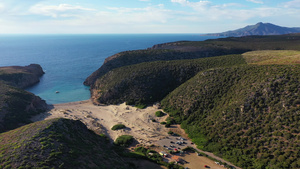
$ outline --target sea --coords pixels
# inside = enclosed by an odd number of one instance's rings
[[[88,100],[90,97],[89,87],[83,85],[84,80],[92,73],[100,67],[106,58],[122,51],[144,49],[151,47],[156,44],[178,41],[202,41],[208,39],[214,39],[219,37],[209,36],[202,36],[199,34],[98,34],[94,35],[0,35],[0,66],[25,66],[33,63],[41,65],[45,73],[40,79],[39,83],[25,90],[39,96],[49,104],[54,104]]]

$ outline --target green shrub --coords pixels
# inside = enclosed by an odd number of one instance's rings
[[[171,135],[175,133],[171,131],[169,131],[169,132],[167,133]]]
[[[140,109],[143,109],[147,107],[147,105],[143,103],[139,103],[134,106]]]
[[[145,155],[146,154],[148,149],[147,149],[143,147],[137,147],[136,149],[135,147],[135,152],[139,152],[144,154]]]
[[[168,124],[166,122],[162,122],[159,124],[164,124],[162,125]]]
[[[165,123],[165,127],[167,127],[167,128],[171,126],[168,122],[166,125]]]
[[[126,128],[126,126],[122,124],[117,124],[115,125],[110,129],[115,130]]]
[[[165,115],[162,111],[156,111],[155,114],[157,117],[161,117]]]
[[[132,142],[133,140],[133,136],[129,135],[123,135],[121,136],[120,136],[115,140],[114,144],[124,147],[125,147],[129,146]]]

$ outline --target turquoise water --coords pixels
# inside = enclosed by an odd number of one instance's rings
[[[196,41],[201,41],[207,39],[217,38],[215,37],[200,36],[197,34],[148,34],[144,35],[140,34],[134,35],[0,35],[0,66],[8,66],[17,65],[24,66],[33,63],[39,64],[44,68],[45,73],[38,84],[27,89],[25,89],[39,96],[49,104],[54,104],[86,100],[90,98],[89,88],[83,85],[84,80],[93,72],[99,68],[103,63],[105,58],[122,51],[130,50],[143,49],[150,47],[156,44],[183,40]],[[59,90],[59,94],[55,92]]]

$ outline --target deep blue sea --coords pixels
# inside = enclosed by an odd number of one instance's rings
[[[105,58],[122,51],[130,50],[143,49],[150,47],[156,44],[185,40],[192,41],[201,41],[207,39],[213,39],[218,37],[208,36],[201,36],[198,34],[128,34],[110,34],[108,35],[0,35],[0,66],[10,66],[15,65],[24,66],[33,63],[40,64],[45,72],[45,73],[38,84],[27,89],[25,89],[39,96],[49,104],[53,104],[70,102],[86,100],[90,98],[89,88],[83,85],[84,80],[93,72],[99,68],[103,63]],[[61,93],[56,93],[57,90]]]

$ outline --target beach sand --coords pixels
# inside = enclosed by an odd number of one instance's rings
[[[127,105],[124,103],[119,105],[97,106],[92,103],[90,99],[85,101],[82,101],[51,105],[50,111],[37,115],[30,120],[34,121],[38,121],[50,119],[55,118],[64,118],[78,120],[82,121],[88,128],[94,131],[99,134],[104,134],[108,136],[113,142],[116,138],[121,135],[132,135],[138,143],[136,144],[141,144],[145,146],[149,146],[155,142],[168,136],[168,130],[165,126],[160,124],[160,122],[164,121],[167,116],[161,117],[156,117],[155,112],[159,110],[156,106],[149,106],[144,109],[139,109],[135,107]],[[127,128],[114,131],[110,129],[117,124],[124,124]],[[153,122],[152,119],[155,119],[156,122]]]
[[[179,125],[174,125],[169,128],[167,128],[159,122],[165,121],[168,115],[161,117],[156,117],[154,112],[161,110],[156,105],[150,106],[144,109],[139,109],[135,107],[127,105],[125,103],[118,105],[103,105],[98,106],[93,104],[91,100],[85,100],[87,101],[82,101],[59,104],[49,105],[49,111],[45,112],[33,117],[31,120],[35,122],[55,118],[64,118],[82,121],[88,128],[99,134],[104,134],[109,137],[112,143],[119,135],[132,135],[136,140],[129,150],[136,146],[149,146],[154,145],[158,151],[166,151],[164,147],[159,143],[166,139],[168,144],[169,144],[171,136],[168,135],[168,131],[173,131],[188,139],[187,135]],[[205,168],[204,165],[210,164],[211,167],[218,168],[222,167],[215,164],[214,161],[205,157],[202,161],[197,158],[201,157],[188,155],[183,158],[190,163],[184,166],[193,168],[198,165],[201,168]],[[116,130],[111,130],[112,127],[117,124],[124,124],[127,128]],[[147,165],[147,160],[136,164],[139,166]],[[167,168],[158,165],[152,168]],[[191,142],[189,139],[187,142]],[[154,118],[155,122],[152,121]]]

